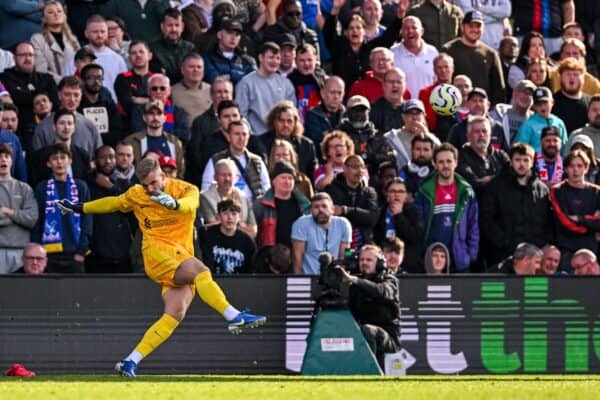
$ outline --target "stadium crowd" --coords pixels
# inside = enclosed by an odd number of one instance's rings
[[[47,1],[11,0],[0,5],[0,273],[121,273],[142,272],[141,234],[131,214],[61,214],[55,202],[65,198],[75,203],[119,195],[137,182],[134,166],[146,157],[155,157],[166,175],[193,183],[201,189],[194,250],[214,273],[273,273],[320,274],[319,254],[325,251],[340,259],[367,244],[380,245],[389,268],[397,274],[487,272],[526,275],[597,275],[600,232],[600,37],[600,2],[580,0],[515,1],[413,0],[131,0]],[[439,84],[454,84],[463,97],[456,113],[446,116],[434,112],[430,100]]]

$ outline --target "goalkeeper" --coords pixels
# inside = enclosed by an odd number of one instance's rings
[[[142,250],[146,273],[150,279],[162,286],[162,296],[164,304],[164,314],[146,332],[141,340],[129,356],[117,363],[115,370],[124,376],[135,377],[137,364],[168,339],[183,318],[193,299],[195,290],[204,302],[223,315],[229,324],[228,330],[236,335],[244,329],[263,325],[266,321],[266,317],[239,311],[230,305],[221,289],[213,279],[209,270],[200,260],[194,257],[193,246],[193,225],[196,211],[199,205],[199,193],[196,186],[180,180],[167,178],[160,168],[157,160],[148,158],[141,161],[135,170],[140,183],[118,197],[107,197],[84,203],[73,203],[65,199],[58,201],[57,205],[64,214],[69,212],[98,214],[116,212],[133,212],[137,219],[143,235]]]

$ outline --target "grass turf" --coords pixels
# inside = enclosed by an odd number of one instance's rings
[[[0,399],[54,400],[71,400],[171,399],[175,400],[200,399],[227,399],[238,400],[261,399],[275,400],[288,398],[293,400],[354,399],[386,400],[391,399],[427,400],[472,399],[562,399],[597,399],[600,392],[600,375],[490,376],[429,376],[402,378],[352,377],[246,376],[188,375],[143,375],[132,381],[116,376],[81,376],[64,375],[60,376],[41,376],[30,379],[0,378]]]

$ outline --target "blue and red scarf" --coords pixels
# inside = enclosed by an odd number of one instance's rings
[[[61,213],[56,204],[59,199],[59,195],[55,179],[52,177],[47,181],[46,192],[45,214],[44,225],[42,236],[42,244],[48,253],[59,253],[63,251],[63,242],[62,244],[63,233],[62,218]],[[67,174],[66,189],[67,199],[74,203],[79,203],[78,191],[76,184],[71,176]],[[79,213],[70,213],[70,220],[74,238],[77,243],[79,242],[81,231],[80,221],[81,217]]]

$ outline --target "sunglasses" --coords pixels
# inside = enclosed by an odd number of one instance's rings
[[[297,17],[301,16],[301,12],[295,11],[297,12],[290,12],[286,13],[287,16],[292,17]]]
[[[167,89],[167,87],[165,86],[152,86],[150,89],[153,91],[166,91]]]

